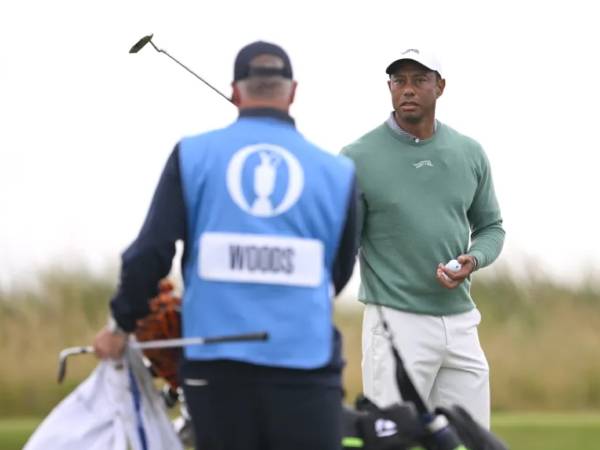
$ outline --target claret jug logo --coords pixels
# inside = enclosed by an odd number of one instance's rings
[[[259,217],[269,217],[276,216],[286,211],[296,203],[302,192],[304,185],[304,173],[301,165],[296,157],[283,147],[270,144],[257,144],[242,148],[235,153],[229,163],[227,170],[227,187],[232,200],[243,210],[252,215]]]

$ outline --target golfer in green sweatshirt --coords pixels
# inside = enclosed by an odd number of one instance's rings
[[[419,392],[431,406],[463,405],[483,426],[489,427],[490,412],[489,367],[478,338],[477,328],[481,317],[470,294],[470,276],[472,272],[493,263],[501,251],[504,239],[500,209],[495,195],[489,163],[481,145],[435,119],[436,102],[446,88],[440,65],[434,55],[415,48],[404,51],[386,70],[394,110],[385,122],[343,149],[342,153],[354,160],[362,196],[362,228],[360,253],[361,283],[359,298],[365,305],[363,324],[363,392],[381,406],[400,400],[394,376],[394,364],[375,305],[383,305],[383,312],[392,329],[396,345]],[[444,264],[454,258],[463,266],[457,271],[448,270]]]

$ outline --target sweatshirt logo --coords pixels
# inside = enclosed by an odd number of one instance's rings
[[[302,166],[296,157],[283,147],[270,144],[257,144],[241,148],[233,156],[228,164],[226,180],[227,188],[232,199],[242,210],[256,217],[272,217],[283,213],[293,206],[299,198],[303,190],[304,184],[304,174]]]
[[[425,166],[429,167],[433,167],[433,165],[431,161],[429,160],[423,160],[413,164],[413,166],[417,169],[418,169]]]

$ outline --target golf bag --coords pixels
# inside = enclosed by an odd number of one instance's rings
[[[36,429],[25,445],[23,450],[184,450],[181,440],[168,415],[162,398],[156,390],[153,378],[145,366],[140,350],[128,348],[121,361],[107,360],[101,361],[92,374],[71,393],[59,403]]]
[[[454,444],[444,440],[425,425],[417,410],[412,402],[397,403],[381,409],[365,397],[359,395],[354,408],[347,405],[343,406],[343,435],[342,442],[344,450],[359,448],[365,450],[407,450],[419,445],[428,450],[508,450],[507,446],[489,431],[481,426],[461,407],[456,405],[451,408],[436,408],[435,413],[436,417],[444,417],[447,421],[447,427],[456,432],[458,443]]]

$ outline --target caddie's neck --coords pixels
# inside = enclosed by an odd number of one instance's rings
[[[242,83],[232,83],[233,92],[232,93],[232,102],[237,106],[239,110],[262,108],[269,108],[279,110],[289,114],[290,107],[294,100],[297,82],[289,80],[289,85],[279,86],[275,85],[271,90],[265,89],[259,93],[250,93],[252,86],[246,86]],[[257,90],[257,86],[253,86]]]
[[[286,101],[279,99],[268,99],[242,98],[237,104],[239,110],[255,108],[271,108],[283,111],[289,114],[290,103]]]

